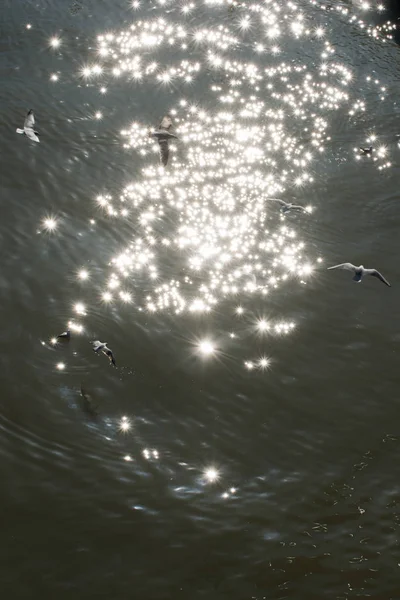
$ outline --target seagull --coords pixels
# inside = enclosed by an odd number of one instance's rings
[[[172,120],[170,116],[166,114],[163,118],[157,130],[150,131],[148,136],[156,138],[159,144],[160,148],[160,155],[161,163],[165,166],[167,165],[169,156],[169,139],[179,139],[177,136],[169,131],[172,125]]]
[[[40,142],[38,136],[38,132],[33,129],[35,122],[33,110],[29,110],[25,119],[23,129],[17,128],[16,132],[20,134],[24,134],[30,139],[36,142]]]
[[[278,202],[281,206],[280,210],[282,213],[286,213],[292,211],[290,210],[295,210],[304,212],[308,212],[307,209],[300,205],[296,205],[292,203],[288,203],[280,199],[272,198],[266,198],[266,200]]]
[[[371,146],[367,147],[369,148],[365,148],[361,147],[359,148],[360,152],[364,155],[371,155],[373,150],[373,147]]]
[[[116,366],[116,363],[114,358],[113,353],[107,346],[107,342],[101,342],[97,340],[92,342],[93,348],[93,350],[97,353],[101,352],[108,357],[108,358],[113,365]]]
[[[57,339],[61,339],[69,341],[71,337],[71,333],[70,330],[66,330],[66,331],[62,333],[57,336]]]
[[[328,270],[335,269],[345,269],[353,272],[354,274],[353,280],[359,283],[365,275],[369,275],[377,278],[381,281],[387,286],[391,287],[390,283],[386,280],[380,272],[375,269],[367,269],[362,265],[357,267],[350,263],[344,263],[334,266],[328,268]]]

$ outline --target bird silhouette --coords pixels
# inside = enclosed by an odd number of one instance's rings
[[[337,269],[343,269],[348,270],[354,273],[353,280],[359,284],[365,275],[369,275],[377,278],[388,287],[391,287],[390,283],[386,280],[380,272],[375,269],[367,269],[362,265],[356,266],[351,263],[342,263],[328,268],[328,270]]]
[[[176,135],[170,132],[170,128],[172,127],[172,121],[171,116],[167,115],[163,117],[158,129],[149,132],[150,137],[156,138],[159,144],[160,150],[160,158],[161,162],[165,167],[168,163],[169,155],[169,139],[179,139]]]
[[[300,205],[296,205],[292,203],[288,203],[280,199],[274,198],[266,198],[266,200],[276,202],[280,204],[281,206],[280,210],[282,213],[286,213],[291,211],[292,210],[304,212],[308,212],[306,208]]]
[[[38,136],[38,132],[34,130],[35,120],[33,110],[29,110],[25,119],[23,129],[17,128],[16,131],[17,133],[26,135],[30,139],[36,142],[40,142]]]

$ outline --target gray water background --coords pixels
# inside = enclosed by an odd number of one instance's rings
[[[104,97],[77,76],[98,33],[120,27],[135,18],[125,2],[87,1],[74,17],[67,2],[51,1],[38,3],[8,1],[2,10],[1,97],[2,216],[1,227],[1,363],[0,442],[2,531],[0,583],[5,598],[212,598],[399,598],[399,396],[399,272],[398,249],[399,213],[398,85],[399,50],[394,44],[379,44],[357,28],[346,27],[336,15],[329,15],[330,37],[340,58],[357,74],[357,92],[369,105],[364,117],[351,125],[341,111],[332,116],[331,144],[313,165],[314,182],[298,193],[297,200],[317,207],[313,217],[297,225],[308,245],[325,258],[323,266],[304,288],[289,285],[267,299],[240,297],[241,302],[252,314],[287,315],[296,322],[296,331],[286,339],[270,341],[274,364],[267,374],[248,372],[238,365],[267,344],[249,333],[250,323],[233,315],[238,301],[225,301],[210,315],[198,317],[140,313],[129,306],[112,308],[92,302],[88,333],[111,341],[121,369],[116,371],[92,354],[87,337],[75,337],[73,346],[50,348],[47,340],[64,328],[74,302],[96,296],[95,286],[82,292],[74,274],[83,264],[102,275],[111,256],[131,233],[132,224],[108,221],[98,216],[92,199],[105,188],[121,189],[138,169],[134,154],[123,149],[116,133],[133,118],[154,124],[176,90],[161,91],[150,85],[115,85]],[[233,359],[202,361],[188,354],[188,340],[210,334],[217,339],[229,330],[243,332]],[[353,148],[372,126],[389,146],[392,166],[381,173],[373,164],[353,161]],[[389,290],[374,280],[355,286],[344,273],[327,273],[323,267],[347,260],[380,268],[393,286]],[[15,133],[27,108],[35,108],[42,143],[35,146]],[[99,419],[92,421],[83,415],[78,402],[81,381],[90,386],[99,404]],[[44,215],[56,214],[62,224],[54,235],[37,233]],[[364,78],[369,75],[379,78],[389,91],[383,103]],[[220,480],[211,486],[201,480],[203,470],[211,464],[220,469]],[[115,424],[127,413],[135,424],[129,435],[120,435]],[[56,55],[46,44],[56,33],[69,42]],[[159,461],[145,460],[143,449],[158,448]],[[107,117],[97,122],[87,116],[102,109]],[[220,498],[232,486],[238,491],[227,501]],[[68,364],[62,374],[53,366],[61,359]],[[60,71],[60,82],[50,82],[49,73]],[[304,3],[305,12],[318,11]]]

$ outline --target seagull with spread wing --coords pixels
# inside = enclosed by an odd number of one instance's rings
[[[170,132],[170,129],[172,125],[172,118],[168,115],[163,117],[158,129],[149,132],[150,137],[156,138],[159,144],[160,150],[160,155],[161,163],[165,166],[167,165],[169,156],[169,139],[179,139],[176,135]]]
[[[25,119],[23,129],[17,128],[16,131],[17,133],[26,135],[31,140],[36,142],[40,142],[38,135],[38,132],[34,130],[35,120],[33,110],[29,110]]]
[[[391,287],[391,285],[383,276],[380,272],[375,269],[367,269],[362,265],[357,267],[350,263],[343,263],[328,268],[328,270],[337,269],[343,269],[348,270],[354,273],[353,280],[359,283],[365,275],[369,275],[377,278],[383,283],[387,286]]]
[[[107,347],[107,342],[102,342],[97,340],[92,342],[94,352],[98,353],[101,351],[104,355],[108,357],[109,361],[116,367],[116,363],[112,350]]]
[[[371,146],[367,147],[360,147],[359,150],[362,155],[371,155],[373,151],[373,147]]]
[[[296,205],[292,203],[288,203],[280,199],[274,198],[265,198],[267,199],[265,200],[278,202],[281,206],[280,210],[282,213],[286,213],[292,211],[290,210],[294,210],[304,212],[309,212],[306,208],[300,205]]]

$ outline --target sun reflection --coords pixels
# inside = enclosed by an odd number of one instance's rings
[[[207,482],[213,483],[219,480],[220,476],[220,474],[218,470],[214,467],[208,467],[204,472],[204,477]]]
[[[80,302],[79,302],[74,305],[74,310],[77,314],[82,315],[86,315],[86,308],[84,304]]]
[[[129,431],[130,430],[132,425],[130,420],[125,416],[123,416],[120,421],[119,425],[119,429],[120,431],[125,433]]]
[[[56,230],[58,225],[58,223],[55,217],[46,217],[43,221],[43,225],[44,229],[50,232],[52,232]]]
[[[68,321],[68,329],[76,333],[82,333],[84,330],[83,325],[72,320]],[[78,310],[83,311],[78,313],[83,315],[86,314],[84,305],[80,305],[82,306],[78,306]]]
[[[52,37],[49,42],[50,46],[54,48],[58,48],[60,46],[61,42],[60,38],[56,37]]]
[[[131,116],[119,126],[118,143],[134,162],[136,171],[124,183],[105,179],[105,189],[99,189],[92,194],[96,219],[88,220],[99,232],[102,220],[115,231],[126,231],[108,244],[113,250],[98,282],[93,269],[90,275],[97,300],[114,312],[123,307],[125,313],[138,310],[143,315],[186,315],[198,320],[223,313],[234,322],[223,325],[224,337],[234,340],[237,326],[258,337],[257,342],[279,340],[292,333],[296,325],[283,315],[277,319],[253,311],[253,303],[300,285],[311,284],[320,259],[314,256],[314,245],[305,243],[304,223],[311,223],[314,174],[320,172],[320,155],[331,152],[334,122],[345,118],[351,127],[365,121],[367,103],[358,88],[356,70],[344,61],[330,37],[328,11],[335,10],[339,19],[384,42],[393,32],[391,24],[381,30],[368,23],[367,2],[352,9],[339,3],[330,6],[309,0],[314,9],[309,15],[299,3],[274,0],[251,4],[220,0],[191,1],[157,0],[149,13],[139,11],[143,4],[138,0],[130,1],[136,18],[113,31],[102,31],[91,46],[91,53],[80,67],[80,85],[93,86],[98,96],[114,89],[129,91],[134,86],[142,93],[164,89],[174,90],[161,114],[143,115],[132,109]],[[355,152],[360,168],[390,168],[390,149],[376,138],[375,130],[365,132],[367,141],[357,139],[357,143],[374,146],[370,159]],[[148,131],[154,131],[167,113],[171,123],[167,165],[160,163],[160,144]],[[255,375],[269,368],[272,358],[264,356],[265,348],[240,364]],[[385,99],[388,87],[370,69],[361,83]],[[212,339],[194,339],[195,352],[209,358],[221,351]],[[87,114],[102,128],[105,118],[101,110],[93,109]],[[51,216],[43,224],[50,232],[57,228],[57,221]],[[77,302],[72,310],[79,315],[87,315],[85,304]],[[88,270],[77,270],[78,281],[89,280]],[[288,46],[297,50],[290,61],[284,51]],[[204,23],[204,6],[214,19]],[[289,205],[287,210],[275,202],[280,197]],[[218,339],[207,322],[203,330]],[[202,95],[195,94],[197,83],[202,85]],[[89,284],[80,285],[81,292],[90,290]],[[231,349],[241,345],[230,342]],[[308,56],[313,53],[312,67]]]
[[[262,319],[260,319],[257,323],[257,328],[260,332],[264,332],[269,330],[270,329],[270,325],[269,324],[266,320]]]
[[[78,273],[78,278],[83,281],[87,280],[89,276],[89,274],[87,270],[85,269],[81,269]]]
[[[213,354],[215,351],[215,346],[213,343],[208,340],[205,340],[200,342],[198,346],[200,351],[202,354],[207,356]]]

